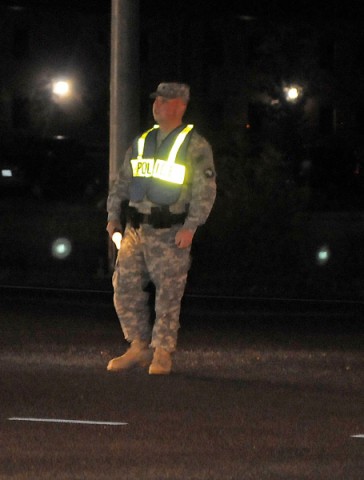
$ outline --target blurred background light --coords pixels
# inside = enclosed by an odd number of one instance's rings
[[[54,258],[63,260],[69,256],[72,250],[72,246],[70,241],[66,238],[57,238],[52,244],[52,255]]]
[[[70,96],[71,92],[71,86],[69,81],[65,80],[54,80],[52,86],[52,93],[62,98],[64,98]]]
[[[302,95],[302,87],[301,87],[297,85],[292,85],[284,88],[285,97],[288,102],[292,102],[293,103],[297,101]]]
[[[331,254],[329,247],[325,245],[322,245],[318,250],[316,256],[316,260],[318,265],[324,265],[329,261]]]
[[[298,89],[296,87],[292,87],[288,90],[287,95],[288,100],[294,100],[298,98],[299,94]]]

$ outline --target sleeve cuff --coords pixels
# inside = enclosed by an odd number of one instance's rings
[[[192,221],[188,219],[186,219],[186,221],[184,223],[183,228],[192,231],[194,233],[195,233],[199,225]]]

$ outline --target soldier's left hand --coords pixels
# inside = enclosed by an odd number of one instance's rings
[[[194,232],[190,230],[186,229],[180,229],[176,234],[175,238],[175,242],[178,248],[185,248],[189,247],[192,243]]]

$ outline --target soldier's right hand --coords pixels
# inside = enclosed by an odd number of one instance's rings
[[[116,220],[110,220],[107,224],[107,225],[106,229],[109,235],[110,239],[112,239],[112,237],[115,231],[121,231],[121,226],[120,221]]]

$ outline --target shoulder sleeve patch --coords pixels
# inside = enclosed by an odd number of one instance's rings
[[[213,178],[215,175],[215,171],[214,173],[213,169],[209,168],[204,171],[204,174],[207,179],[208,178]]]

